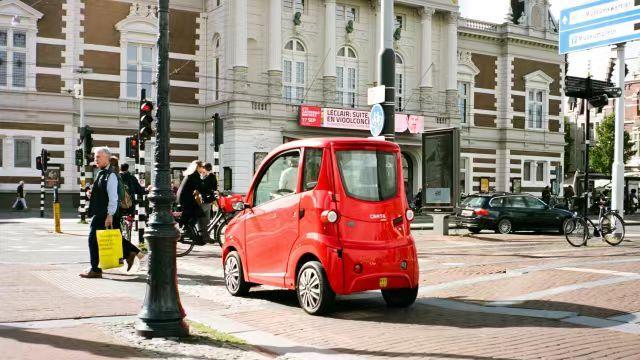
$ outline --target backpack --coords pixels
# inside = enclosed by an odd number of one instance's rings
[[[130,195],[128,190],[129,190],[127,185],[125,185],[120,175],[121,174],[116,174],[118,181],[118,190],[119,208],[124,209],[129,209],[133,206],[133,202]]]

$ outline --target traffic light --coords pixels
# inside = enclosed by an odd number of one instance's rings
[[[81,149],[76,149],[75,154],[75,162],[77,166],[83,166],[83,150]]]
[[[49,152],[45,149],[42,149],[41,154],[41,163],[42,171],[46,171],[47,169],[48,163],[50,160],[50,156]]]
[[[128,137],[126,139],[126,155],[128,158],[132,158],[136,159],[138,156],[138,139],[137,134],[136,136]]]
[[[153,127],[152,129],[153,117],[152,112],[154,106],[152,102],[148,100],[141,100],[140,116],[140,120],[139,131],[140,141],[144,142],[145,141],[150,139],[153,134]]]
[[[37,156],[36,159],[36,168],[37,170],[41,170],[41,171],[43,170],[42,165],[42,160],[41,156]]]
[[[215,151],[219,151],[219,146],[224,143],[223,129],[223,125],[222,120],[217,112],[213,115],[214,123],[214,149]]]
[[[85,127],[80,128],[80,144],[78,145],[83,145],[84,149],[84,154],[87,159],[90,160],[92,155],[91,153],[93,148],[92,139],[92,135],[94,131],[87,125],[83,126]]]

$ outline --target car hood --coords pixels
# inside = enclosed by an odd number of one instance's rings
[[[570,210],[555,208],[551,208],[552,211],[557,214],[565,216],[573,216],[573,212],[569,211]]]

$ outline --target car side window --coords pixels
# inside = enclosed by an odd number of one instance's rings
[[[254,207],[272,200],[295,193],[297,190],[300,154],[298,151],[284,153],[271,162],[263,173],[255,189],[254,196]]]
[[[528,197],[530,196],[526,197],[525,198],[525,199],[527,203],[527,207],[533,209],[544,209],[546,205],[539,200],[533,197]]]
[[[526,208],[527,206],[527,204],[523,196],[516,196],[514,197],[510,197],[510,206],[514,208]]]
[[[490,201],[490,206],[494,208],[500,208],[504,206],[505,197],[499,197],[497,198],[495,198]]]
[[[318,178],[320,173],[323,150],[314,148],[306,148],[304,152],[303,177],[303,181],[302,185],[303,191],[307,191],[312,190],[317,186]]]

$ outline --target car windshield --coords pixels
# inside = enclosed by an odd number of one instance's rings
[[[471,196],[464,199],[461,204],[461,207],[477,208],[481,208],[484,205],[485,201],[485,197],[479,196]]]
[[[386,200],[393,197],[397,194],[397,158],[396,153],[379,151],[361,150],[350,150],[346,151],[337,151],[337,155],[338,165],[343,185],[348,195],[354,198],[367,201],[379,201]]]

